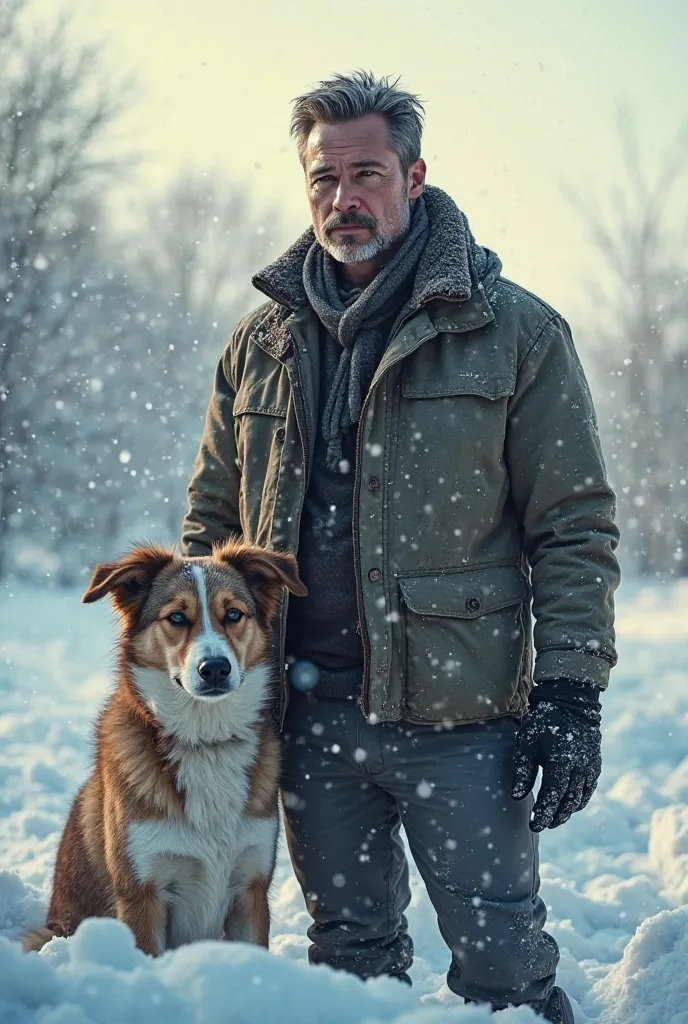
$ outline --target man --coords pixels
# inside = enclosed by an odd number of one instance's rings
[[[502,277],[498,256],[476,244],[464,215],[445,192],[425,185],[426,166],[420,155],[422,106],[390,80],[357,73],[333,78],[295,101],[292,126],[304,172],[313,228],[252,281],[270,300],[241,322],[220,361],[182,532],[185,552],[203,556],[228,533],[297,553],[309,596],[283,604],[279,627],[284,733],[283,800],[290,854],[312,918],[310,959],[370,977],[386,973],[406,980],[413,953],[404,913],[409,902],[408,870],[399,832],[402,823],[452,957],[447,984],[461,997],[499,1007],[528,1003],[548,1021],[572,1022],[569,1000],[554,983],[559,950],[544,930],[545,908],[538,894],[537,832],[560,825],[589,801],[600,772],[600,693],[615,662],[612,596],[618,581],[613,495],[607,483],[590,395],[565,321],[545,303]],[[531,600],[536,622],[534,679],[531,661]],[[535,807],[531,793],[540,765],[544,775]]]

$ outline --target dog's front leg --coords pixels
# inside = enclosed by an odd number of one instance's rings
[[[268,899],[269,879],[263,876],[257,876],[234,900],[225,922],[224,935],[225,940],[249,942],[268,948],[269,942],[270,917]]]
[[[157,887],[153,882],[127,888],[116,895],[116,917],[128,926],[133,933],[137,947],[145,953],[155,956],[160,955],[165,949],[166,908],[160,898]]]

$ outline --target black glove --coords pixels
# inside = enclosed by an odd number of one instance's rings
[[[566,822],[574,812],[585,807],[594,793],[601,771],[601,745],[599,688],[571,680],[545,680],[532,690],[528,710],[523,717],[517,736],[512,785],[512,797],[523,800],[533,789],[540,765],[543,770],[542,782],[533,811],[530,827],[533,832],[556,827]]]

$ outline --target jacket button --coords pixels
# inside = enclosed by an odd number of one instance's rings
[[[379,489],[380,485],[379,478],[375,476],[371,476],[368,481],[368,487],[370,491],[375,492]]]
[[[481,607],[481,601],[476,597],[469,597],[466,602],[466,607],[468,611],[472,612],[476,612],[480,611]]]
[[[286,435],[286,431],[285,427],[278,427],[275,433],[275,437],[277,441],[281,442],[285,440]]]
[[[368,575],[368,579],[372,582],[376,582],[380,580],[382,575],[381,571],[377,568],[374,568],[369,571]]]

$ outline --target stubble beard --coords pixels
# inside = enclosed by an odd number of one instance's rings
[[[403,223],[397,231],[386,231],[378,225],[374,226],[372,236],[367,241],[357,241],[352,235],[348,241],[345,235],[341,240],[335,241],[329,233],[321,229],[316,232],[317,239],[322,248],[336,261],[345,264],[354,264],[377,258],[388,250],[407,234],[410,225],[411,207],[410,203],[406,206]]]

